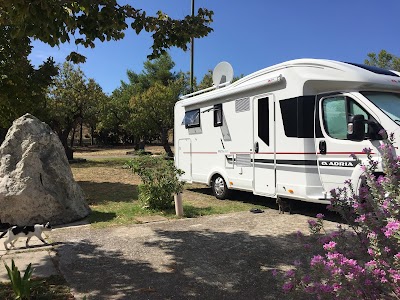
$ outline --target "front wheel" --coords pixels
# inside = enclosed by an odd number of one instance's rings
[[[212,180],[212,183],[211,187],[214,195],[217,199],[222,199],[220,200],[226,199],[229,193],[229,189],[228,189],[224,179],[219,175],[218,175]]]

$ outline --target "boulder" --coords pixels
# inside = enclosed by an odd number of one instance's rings
[[[26,225],[49,222],[54,225],[67,223],[81,219],[88,215],[90,211],[81,188],[74,180],[64,149],[58,137],[47,124],[28,113],[13,122],[0,149],[0,220],[11,224]]]

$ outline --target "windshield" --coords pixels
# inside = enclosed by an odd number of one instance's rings
[[[384,92],[360,92],[367,98],[379,108],[394,121],[400,125],[400,94],[396,93]]]

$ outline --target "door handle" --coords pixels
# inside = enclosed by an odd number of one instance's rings
[[[319,150],[320,154],[325,154],[327,153],[327,149],[326,142],[325,140],[321,140],[319,143]]]
[[[259,152],[259,144],[257,141],[254,146],[254,152],[257,153]]]

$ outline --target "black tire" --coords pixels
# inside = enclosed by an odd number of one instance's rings
[[[214,195],[216,198],[221,200],[226,199],[229,194],[230,190],[228,189],[225,181],[222,176],[218,175],[216,175],[213,179],[211,183],[211,187]]]

